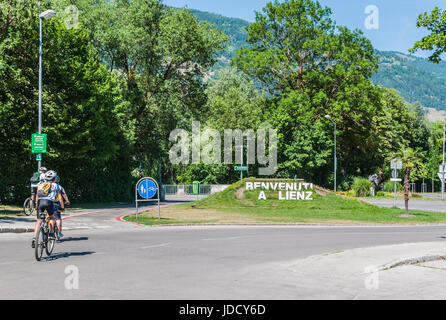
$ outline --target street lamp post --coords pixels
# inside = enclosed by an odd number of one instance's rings
[[[445,162],[445,153],[446,135],[446,119],[444,119],[444,123],[443,138],[443,155],[442,170],[443,180],[441,181],[442,183],[442,200],[445,200]]]
[[[336,122],[332,119],[330,115],[329,116],[328,114],[324,117],[332,122],[333,122],[334,128],[334,140],[335,144],[334,149],[334,187],[334,191],[336,194],[337,188],[337,182],[336,178],[338,166],[338,159],[336,155]]]
[[[48,20],[52,18],[55,14],[56,13],[52,10],[47,10],[39,15],[40,24],[39,25],[39,32],[40,36],[39,47],[39,91],[38,100],[39,104],[38,117],[38,133],[41,134],[42,132],[42,44],[43,40],[42,33],[42,23],[43,19]],[[38,159],[38,170],[40,170],[41,164],[41,156],[39,161]]]
[[[337,190],[337,125],[330,115],[326,115],[325,118],[331,121],[334,125],[334,191],[336,194]]]

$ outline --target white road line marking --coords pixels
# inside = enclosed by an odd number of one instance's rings
[[[160,247],[164,247],[170,245],[170,243],[165,243],[163,244],[155,245],[143,247],[140,248],[142,249],[147,249]]]
[[[235,240],[245,238],[250,238],[254,236],[237,236],[235,237],[230,237],[220,238],[216,238],[200,239],[203,241],[212,241],[229,240]]]
[[[22,262],[17,261],[11,261],[9,262],[0,262],[0,265],[5,265],[18,264]]]

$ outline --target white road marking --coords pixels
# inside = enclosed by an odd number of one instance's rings
[[[1,262],[0,265],[9,265],[22,263],[18,261],[11,261],[9,262]]]
[[[220,238],[216,238],[200,239],[203,241],[212,241],[229,240],[236,240],[246,238],[251,238],[254,236],[238,236],[234,237],[230,237]]]
[[[164,247],[170,245],[170,243],[165,243],[163,244],[155,245],[143,247],[140,248],[142,249],[148,249],[153,248]]]

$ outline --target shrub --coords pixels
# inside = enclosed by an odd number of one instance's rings
[[[376,195],[378,196],[376,197],[385,197],[386,196],[386,192],[382,191],[378,191]]]
[[[394,192],[394,183],[393,181],[389,181],[385,183],[384,187],[385,191],[390,192]],[[400,192],[404,191],[404,188],[401,183],[397,183],[397,192]]]
[[[370,193],[370,188],[372,187],[372,183],[367,179],[358,177],[354,179],[352,188],[354,191],[356,196],[359,197],[364,197],[369,195]]]

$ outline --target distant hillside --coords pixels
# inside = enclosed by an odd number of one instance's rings
[[[375,74],[372,78],[373,83],[381,86],[398,90],[405,99],[407,101],[411,103],[418,101],[422,103],[425,107],[440,110],[446,110],[446,61],[437,65],[430,62],[426,59],[411,56],[396,52],[382,52],[378,51],[379,59],[379,72]]]
[[[206,21],[214,25],[219,29],[225,32],[229,37],[229,44],[224,53],[222,59],[218,62],[216,67],[218,68],[227,64],[230,58],[234,57],[235,53],[243,46],[247,45],[246,41],[247,35],[245,28],[250,23],[242,19],[234,18],[230,18],[220,15],[201,11],[192,9],[193,14],[201,21]]]
[[[379,71],[371,78],[374,84],[389,88],[393,88],[399,91],[406,101],[413,103],[417,101],[421,102],[426,108],[430,108],[438,110],[446,110],[446,61],[437,65],[430,62],[428,60],[392,51],[377,51],[379,58]],[[217,69],[227,64],[241,46],[246,46],[246,32],[244,28],[250,22],[235,18],[229,18],[221,15],[195,10],[191,10],[200,20],[210,22],[230,36],[230,44],[215,67]]]

